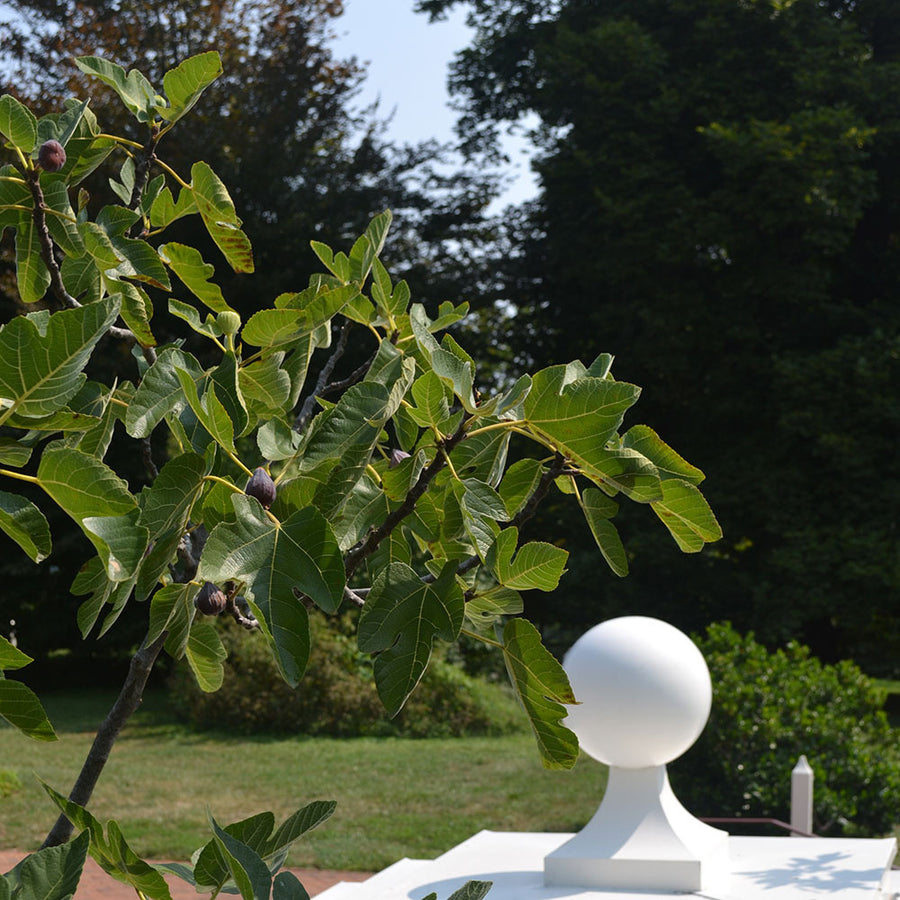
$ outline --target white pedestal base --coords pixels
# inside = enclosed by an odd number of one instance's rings
[[[893,900],[900,891],[900,874],[889,871],[898,843],[893,839],[863,839],[730,837],[729,846],[731,874],[726,883],[706,889],[700,894],[653,891],[642,892],[589,889],[544,884],[541,861],[573,835],[545,833],[503,833],[483,831],[434,860],[403,860],[364,882],[338,884],[317,896],[317,900],[421,900],[435,891],[439,900],[445,900],[469,880],[492,881],[493,885],[485,900],[671,900],[694,896],[701,900]]]
[[[608,785],[601,804],[594,816],[583,830],[544,859],[545,884],[604,889],[682,891],[697,891],[723,881],[728,871],[728,834],[696,819],[679,802],[670,788],[665,765],[639,769],[610,768]]]

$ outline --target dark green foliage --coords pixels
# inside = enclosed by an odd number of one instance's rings
[[[673,788],[686,807],[700,816],[771,817],[789,821],[791,771],[802,753],[815,771],[814,816],[816,834],[859,836],[881,835],[892,830],[900,803],[900,774],[896,735],[882,710],[883,693],[849,660],[826,666],[795,641],[772,653],[750,635],[742,637],[728,624],[713,624],[698,643],[709,665],[714,688],[713,711],[704,733],[691,750],[669,767]]]
[[[897,80],[900,63],[900,5],[882,0],[803,2],[716,0],[465,0],[420,0],[419,8],[435,16],[458,4],[470,9],[476,40],[457,57],[450,80],[465,112],[459,126],[473,155],[490,150],[497,132],[526,115],[538,116],[540,196],[508,221],[508,245],[498,255],[496,276],[518,313],[507,322],[513,353],[545,363],[567,359],[573,346],[617,353],[616,377],[656,387],[645,403],[653,418],[705,472],[725,537],[700,564],[664,552],[641,510],[623,510],[621,521],[633,573],[626,581],[596,578],[590,561],[572,573],[550,605],[528,609],[544,623],[585,624],[622,612],[651,612],[693,630],[724,617],[776,644],[797,636],[828,660],[850,655],[881,675],[897,671],[898,631],[890,626],[900,590],[896,520],[900,474],[896,449],[900,364],[897,348],[900,272],[895,248],[900,227],[900,137]],[[557,522],[547,516],[543,531],[558,537]]]
[[[428,737],[510,733],[524,729],[527,719],[504,688],[466,674],[458,665],[435,658],[401,712],[393,719],[388,718],[375,688],[371,657],[356,650],[353,625],[347,617],[330,621],[315,612],[311,617],[312,650],[308,670],[297,689],[290,688],[282,678],[264,639],[226,622],[221,635],[229,655],[224,683],[218,693],[201,693],[186,666],[179,666],[171,676],[170,693],[174,706],[194,724],[206,728],[219,728],[246,733],[288,733],[337,736],[390,735]]]

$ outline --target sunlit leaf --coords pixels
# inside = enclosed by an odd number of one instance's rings
[[[34,562],[40,562],[50,554],[52,548],[51,537],[48,523],[42,512],[30,501],[18,495],[0,491],[0,528],[19,545]]]
[[[531,623],[521,617],[508,620],[503,630],[503,655],[510,680],[527,713],[536,738],[544,767],[551,769],[568,769],[575,765],[578,754],[578,743],[575,735],[560,722],[568,714],[563,704],[572,704],[576,701],[567,677],[562,667],[543,645],[537,631]]]
[[[221,583],[230,579],[246,581],[248,599],[252,603],[271,643],[281,670],[289,683],[296,684],[304,671],[309,653],[308,619],[304,605],[295,593],[295,589],[308,596],[325,612],[335,612],[341,601],[345,583],[343,558],[331,528],[321,513],[311,507],[295,512],[283,522],[273,521],[256,500],[236,493],[232,499],[238,521],[218,524],[210,535],[202,555],[198,579]]]
[[[0,677],[0,717],[29,737],[39,741],[46,742],[57,740],[57,736],[39,700],[32,690],[20,682]]]
[[[621,425],[624,414],[638,399],[640,389],[631,384],[590,377],[568,380],[571,374],[567,366],[555,366],[540,371],[533,378],[532,388],[523,405],[524,415],[530,427],[553,447],[576,464],[591,481],[602,484],[616,475],[608,466],[610,455],[607,444]],[[654,499],[649,495],[644,500]]]
[[[191,184],[198,210],[210,235],[234,270],[238,272],[252,272],[254,268],[252,252],[249,240],[240,228],[240,222],[231,199],[226,188],[206,162],[197,162],[191,167]]]
[[[651,504],[655,513],[666,526],[681,549],[685,552],[699,552],[707,542],[714,542],[722,537],[722,531],[711,509],[698,488],[688,482],[675,479],[666,479],[661,483],[663,498]]]
[[[171,107],[158,110],[160,116],[172,123],[183,117],[195,104],[206,87],[222,74],[222,63],[218,51],[208,51],[187,58],[173,69],[166,72],[163,78],[163,87]]]
[[[0,133],[27,156],[35,149],[37,134],[37,119],[29,109],[9,94],[5,94],[0,97]]]
[[[497,537],[494,552],[494,571],[499,582],[506,587],[517,590],[537,589],[547,592],[555,590],[564,571],[569,552],[546,542],[530,542],[525,544],[515,553],[518,536],[518,528],[512,527],[502,530]]]
[[[99,302],[77,309],[59,311],[50,316],[43,330],[39,328],[36,320],[26,316],[16,316],[0,330],[0,396],[12,401],[11,410],[23,416],[43,417],[63,408],[69,399],[77,393],[85,379],[81,372],[96,343],[114,321],[119,309],[117,298],[107,298]]]
[[[141,122],[150,122],[158,110],[165,107],[165,99],[159,96],[144,75],[134,68],[127,73],[121,66],[97,57],[82,57],[74,59],[76,64],[84,73],[94,76],[115,90],[129,111]]]
[[[215,274],[214,266],[205,262],[195,248],[182,244],[172,242],[159,247],[159,256],[198,299],[215,312],[232,309],[225,300],[220,287],[209,280]]]

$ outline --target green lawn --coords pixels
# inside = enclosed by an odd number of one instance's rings
[[[151,695],[117,743],[89,809],[102,821],[115,817],[135,850],[147,858],[187,859],[195,848],[208,839],[207,809],[223,824],[270,808],[279,820],[313,799],[335,799],[339,807],[330,821],[297,844],[288,864],[375,871],[402,857],[433,857],[479,830],[566,831],[579,829],[597,808],[605,782],[605,769],[584,757],[571,773],[544,771],[531,736],[424,740],[385,738],[334,739],[293,737],[240,737],[191,731],[165,714],[163,697]],[[0,847],[36,849],[55,818],[55,809],[31,773],[67,794],[111,697],[94,694],[48,695],[42,699],[60,735],[59,742],[43,744],[30,741],[9,728],[0,727],[0,771],[14,772],[23,785],[0,799]]]

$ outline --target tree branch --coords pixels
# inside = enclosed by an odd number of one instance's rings
[[[518,527],[533,517],[540,503],[546,496],[552,483],[561,475],[567,471],[568,462],[562,455],[557,452],[554,461],[542,475],[537,485],[528,500],[510,521],[505,524],[502,528]],[[461,575],[471,570],[481,563],[481,558],[475,554],[468,557],[459,564],[456,574]],[[436,582],[436,577],[430,573],[422,577],[423,582],[430,583]]]
[[[129,202],[129,209],[136,210],[140,204],[149,179],[150,164],[155,158],[155,152],[159,137],[159,128],[158,124],[152,124],[150,131],[150,135],[135,165],[134,182],[131,196]],[[141,217],[129,228],[129,236],[134,238],[139,236],[143,230],[143,217]]]
[[[407,494],[402,504],[390,513],[378,528],[371,530],[363,542],[348,553],[345,562],[346,575],[348,580],[362,562],[374,552],[380,544],[415,508],[416,504],[436,475],[447,466],[447,457],[453,447],[465,437],[466,429],[470,416],[465,415],[454,434],[438,443],[436,456],[432,461],[421,473],[416,483]]]
[[[306,397],[296,418],[293,426],[295,431],[302,433],[305,429],[314,408],[316,399],[320,395],[327,384],[336,364],[342,356],[346,348],[350,329],[352,322],[347,318],[341,328],[339,338],[335,348],[320,372],[315,386],[312,392]]]
[[[84,807],[89,802],[90,798],[115,742],[125,724],[141,703],[143,691],[152,668],[165,642],[167,634],[163,633],[151,644],[140,648],[132,659],[128,674],[116,701],[98,731],[79,775],[69,795],[70,800]],[[50,847],[65,843],[71,836],[74,826],[65,815],[61,814],[41,847]]]
[[[165,630],[154,642],[148,645],[145,641],[132,658],[128,673],[117,698],[98,730],[81,770],[69,795],[70,800],[82,806],[86,806],[106,764],[114,744],[125,725],[140,705],[149,675],[165,643],[168,634]],[[178,544],[178,556],[183,568],[179,581],[186,583],[192,580],[197,571],[198,561],[194,554],[193,541],[190,534],[186,533]],[[45,839],[42,847],[56,846],[69,840],[73,831],[73,825],[65,815],[61,814]]]
[[[80,308],[82,304],[67,291],[61,277],[61,272],[54,253],[52,240],[47,227],[45,213],[46,205],[39,179],[39,170],[33,169],[25,173],[27,183],[33,199],[32,216],[39,242],[41,257],[50,275],[51,289],[61,308]],[[107,333],[132,345],[138,341],[130,329],[111,325]],[[155,354],[151,348],[143,348],[146,357],[149,352],[148,362],[155,360]]]

